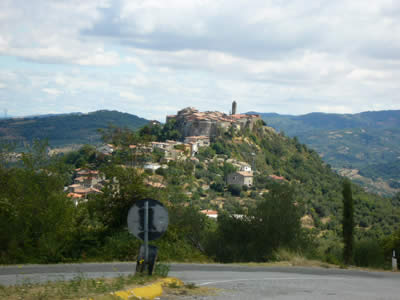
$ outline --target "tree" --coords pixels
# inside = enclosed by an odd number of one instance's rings
[[[218,227],[215,233],[214,240],[210,240],[209,256],[215,256],[216,260],[223,262],[256,261],[265,261],[271,258],[274,251],[280,248],[297,250],[303,247],[305,243],[305,235],[301,228],[300,218],[301,216],[301,209],[298,202],[295,206],[296,199],[296,195],[293,187],[286,185],[281,185],[277,184],[272,186],[269,193],[265,196],[264,200],[258,203],[256,207],[250,210],[248,214],[243,214],[240,218],[234,215],[222,214],[218,216]]]
[[[231,163],[224,162],[223,168],[224,176],[224,180],[227,180],[227,176],[232,173],[236,171],[235,165],[234,167]]]
[[[302,247],[302,234],[300,218],[301,218],[301,204],[299,203],[295,204],[296,200],[296,194],[294,188],[287,184],[273,184],[270,188],[270,192],[264,195],[264,200],[258,204],[253,213],[254,217],[252,220],[258,234],[258,240],[267,241],[267,245],[263,245],[263,250],[259,255],[267,255],[280,248],[294,249]]]
[[[346,179],[343,183],[343,218],[342,222],[343,228],[343,238],[344,244],[343,259],[346,264],[351,264],[353,261],[354,236],[354,205],[353,201],[351,185],[350,181]]]
[[[151,196],[150,190],[143,182],[144,176],[139,173],[136,169],[129,168],[125,168],[118,166],[111,166],[103,171],[104,172],[108,181],[103,189],[103,193],[95,196],[90,201],[91,210],[99,213],[101,221],[109,230],[119,230],[125,226],[128,212],[131,206],[137,201]]]
[[[15,167],[5,168],[0,161],[0,263],[37,262],[45,263],[61,261],[67,254],[73,230],[74,204],[63,191],[63,178],[55,170],[51,171],[46,152],[46,143],[35,142],[28,153],[23,153],[23,167]]]
[[[228,186],[228,189],[230,193],[234,196],[240,196],[241,190],[241,186],[237,184],[232,184]]]

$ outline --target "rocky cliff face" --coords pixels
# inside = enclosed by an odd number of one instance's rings
[[[183,123],[182,126],[181,131],[184,137],[185,136],[208,136],[208,137],[212,136],[216,134],[216,123],[209,120],[197,120],[199,121],[187,122]]]

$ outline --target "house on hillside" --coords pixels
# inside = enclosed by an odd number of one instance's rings
[[[149,127],[158,126],[162,125],[161,124],[159,121],[155,120],[150,120],[148,124]]]
[[[115,147],[111,144],[106,144],[99,146],[97,149],[97,151],[105,155],[112,155],[112,154],[114,151]]]
[[[101,189],[105,186],[103,185],[106,181],[104,175],[101,175],[98,170],[94,170],[84,169],[79,168],[75,170],[75,174],[74,183],[64,188],[68,193],[68,197],[74,199],[76,205],[78,199],[87,199],[87,195],[92,194],[97,194],[102,193]]]
[[[191,156],[195,156],[197,154],[200,147],[206,147],[210,146],[210,138],[206,136],[187,136],[189,137],[185,137],[184,143],[189,144],[191,148],[190,149]]]
[[[210,145],[210,138],[206,136],[187,136],[189,137],[185,137],[185,143],[194,143],[198,144],[199,147],[205,147]]]
[[[214,210],[210,210],[206,209],[207,210],[202,210],[199,212],[205,215],[210,218],[217,219],[218,217],[218,212]]]
[[[235,172],[228,174],[227,179],[227,183],[228,185],[235,184],[242,186],[244,185],[248,186],[252,186],[253,184],[253,173],[251,172],[237,171],[239,172]]]
[[[270,178],[276,181],[282,181],[287,182],[288,180],[281,176],[279,176],[272,174],[273,175],[269,175],[269,179]]]
[[[155,171],[161,167],[161,165],[157,163],[146,163],[143,168],[146,170],[148,170]]]
[[[250,165],[244,162],[239,162],[239,171],[246,172],[251,172],[252,170],[252,169]]]

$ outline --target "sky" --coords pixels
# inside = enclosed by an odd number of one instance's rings
[[[202,111],[216,110],[228,113],[234,99],[238,104],[238,112],[256,111],[298,115],[313,112],[342,113],[357,113],[363,111],[400,109],[400,1],[396,0],[243,0],[34,0],[0,0],[0,115],[21,116],[54,113],[87,112],[105,109],[127,112],[149,119],[165,120],[165,116],[192,105]]]

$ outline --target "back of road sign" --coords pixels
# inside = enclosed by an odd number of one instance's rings
[[[149,210],[148,215],[148,240],[154,240],[162,236],[163,233],[167,230],[168,224],[168,213],[165,207],[160,202],[153,199],[145,199],[136,202],[129,210],[127,219],[128,223],[128,228],[129,232],[139,239],[144,240],[144,232],[145,206],[146,200],[148,203]]]

